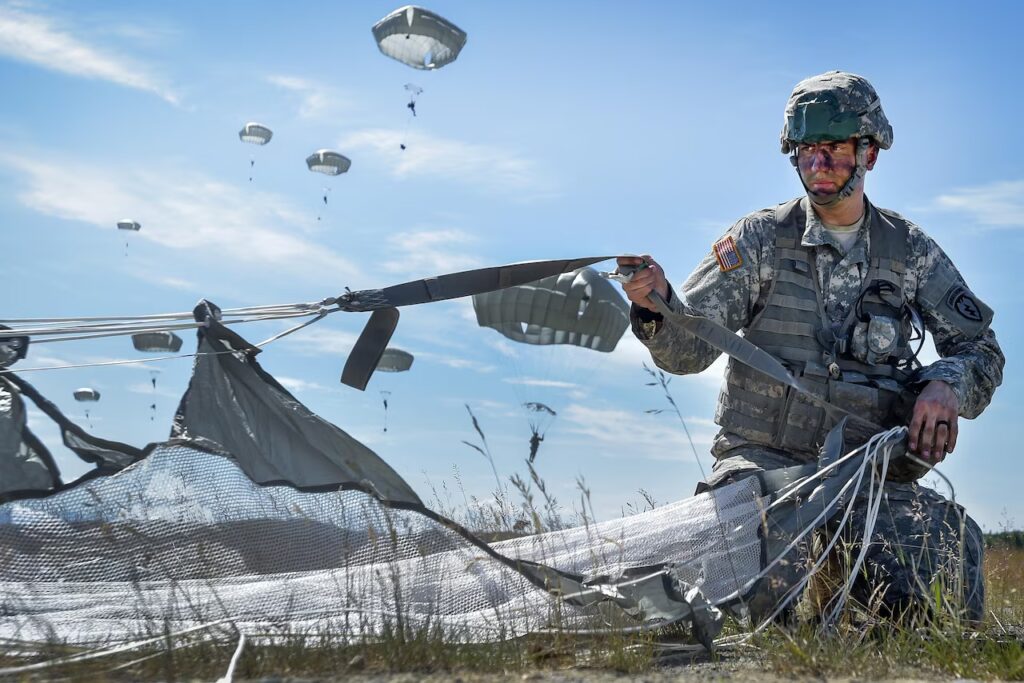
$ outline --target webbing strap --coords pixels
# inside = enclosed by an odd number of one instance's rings
[[[884,427],[833,404],[815,394],[801,384],[780,361],[755,345],[722,325],[703,317],[687,315],[673,311],[659,294],[653,290],[648,296],[664,318],[740,362],[803,395],[811,402],[833,415],[847,416],[852,420],[876,432],[884,431]]]

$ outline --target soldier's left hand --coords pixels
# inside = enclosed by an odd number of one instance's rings
[[[934,380],[928,383],[921,392],[914,406],[912,419],[909,428],[909,448],[926,461],[937,463],[943,460],[947,453],[952,453],[956,444],[958,432],[957,422],[959,407],[958,400],[952,388],[944,381]]]

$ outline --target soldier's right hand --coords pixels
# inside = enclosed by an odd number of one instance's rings
[[[639,306],[652,311],[658,310],[648,297],[651,291],[657,291],[664,299],[668,297],[669,287],[662,268],[651,256],[646,254],[640,257],[628,256],[621,256],[617,258],[617,265],[636,267],[646,262],[648,267],[636,271],[631,280],[622,284],[625,295],[632,302]]]

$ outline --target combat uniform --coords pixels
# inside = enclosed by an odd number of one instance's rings
[[[733,225],[682,286],[682,297],[670,290],[668,302],[673,311],[709,318],[761,345],[821,391],[831,401],[846,388],[871,392],[877,410],[891,410],[890,404],[878,401],[876,397],[919,388],[932,379],[944,381],[955,391],[962,417],[975,418],[988,404],[1002,377],[1003,356],[990,325],[992,312],[973,295],[946,254],[920,228],[893,212],[878,209],[865,199],[865,219],[848,251],[829,233],[806,197],[749,214]],[[873,588],[884,585],[883,603],[895,611],[928,597],[934,580],[957,579],[965,597],[965,616],[978,621],[983,615],[982,546],[980,529],[960,508],[930,489],[912,482],[889,482],[866,564],[867,580],[859,580],[853,595],[866,604]],[[830,421],[808,404],[794,409],[792,393],[730,359],[715,418],[721,428],[712,448],[717,463],[704,487],[713,487],[757,472],[812,461]],[[864,302],[865,286],[880,273],[895,281],[901,301],[918,312],[942,359],[911,374],[898,372],[874,351],[894,340],[872,338],[879,330],[862,323],[859,334],[832,334],[865,315],[850,310]],[[686,374],[704,371],[720,354],[719,350],[637,306],[630,311],[634,333],[649,350],[656,365],[669,373]],[[891,260],[873,240],[892,239],[893,234],[905,239],[905,250],[888,245],[884,251],[903,251],[903,256]],[[863,506],[854,506],[853,535],[864,520]],[[890,345],[890,352],[908,354],[905,346]],[[962,575],[948,573],[952,566],[962,566]],[[865,434],[847,445],[859,445]]]

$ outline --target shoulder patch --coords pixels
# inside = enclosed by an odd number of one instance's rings
[[[714,243],[712,250],[718,263],[721,272],[728,272],[742,266],[743,260],[737,248],[734,238],[730,235]]]
[[[949,309],[955,311],[961,316],[966,319],[973,322],[981,322],[983,318],[982,314],[977,302],[969,291],[964,286],[954,286],[949,292],[946,298],[946,304]]]

